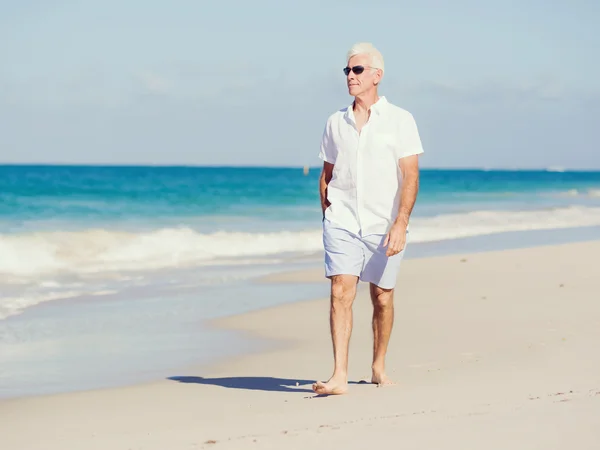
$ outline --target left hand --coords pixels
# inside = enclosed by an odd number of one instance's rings
[[[390,230],[387,234],[383,244],[384,247],[388,247],[386,252],[386,256],[390,257],[395,255],[399,253],[404,249],[406,241],[406,234],[407,226],[400,222],[395,222],[392,226]]]

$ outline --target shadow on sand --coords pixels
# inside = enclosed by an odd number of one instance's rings
[[[313,393],[312,389],[296,387],[296,384],[301,385],[311,385],[315,380],[308,380],[288,379],[268,377],[234,377],[212,378],[207,378],[195,376],[174,376],[167,379],[182,383],[212,385],[235,389],[256,390],[274,392],[288,392]]]

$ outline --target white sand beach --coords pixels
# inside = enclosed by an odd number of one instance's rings
[[[225,360],[211,367],[192,367],[173,374],[172,378],[133,386],[0,401],[0,449],[5,450],[173,450],[201,448],[228,449],[365,449],[374,445],[387,448],[480,450],[531,449],[591,450],[600,448],[600,271],[597,260],[600,241],[523,249],[407,260],[403,263],[396,293],[395,323],[387,363],[388,374],[399,384],[382,388],[357,382],[370,374],[371,350],[371,307],[365,288],[360,290],[354,306],[354,325],[350,353],[350,389],[348,395],[319,397],[309,389],[315,380],[327,380],[333,367],[328,320],[328,298],[296,303],[218,320],[217,326],[272,339],[277,345],[268,351]],[[325,281],[320,270],[277,275],[277,281]]]

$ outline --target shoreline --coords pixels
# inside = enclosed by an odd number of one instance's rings
[[[250,337],[234,329],[218,324],[227,323],[228,319],[293,303],[310,303],[328,296],[328,281],[323,277],[320,260],[314,256],[301,258],[302,269],[297,270],[289,269],[244,281],[233,295],[243,300],[245,293],[252,292],[267,293],[267,297],[261,300],[264,304],[258,305],[251,301],[239,311],[231,309],[214,317],[202,312],[196,312],[196,329],[190,331],[187,340],[192,339],[196,341],[195,345],[187,343],[179,346],[178,342],[172,342],[169,353],[155,353],[154,360],[162,354],[167,357],[158,368],[146,365],[130,366],[131,373],[92,382],[79,387],[38,392],[0,395],[0,400],[43,395],[59,395],[63,393],[126,387],[160,381],[165,373],[178,369],[183,370],[201,366],[206,368],[232,358],[243,357],[245,353],[256,353],[279,347],[280,343],[258,337]],[[574,238],[572,230],[560,230],[521,232],[457,240],[446,242],[446,253],[440,242],[430,247],[438,250],[439,255],[431,256],[428,249],[421,244],[411,244],[405,262],[448,256],[471,255],[564,245],[600,236],[600,227],[591,227],[579,232]],[[17,317],[9,319],[11,325],[28,322],[32,317],[45,321],[64,312],[68,314],[79,314],[83,319],[107,308],[116,301],[115,309],[128,308],[133,321],[135,306],[126,304],[136,301],[145,312],[148,304],[173,303],[166,299],[141,298],[130,301],[126,296],[120,299],[95,297],[88,302],[79,302],[75,299],[66,299],[37,305]],[[293,298],[281,300],[275,297],[278,289],[287,289],[288,294],[294,292]],[[205,341],[216,338],[221,345],[216,348]],[[158,308],[153,315],[165,314],[164,309]],[[182,302],[182,313],[191,307]],[[482,241],[487,241],[488,249],[483,248]],[[366,286],[362,283],[359,286],[359,293]],[[0,334],[3,327],[0,322]],[[137,352],[134,347],[130,352]],[[87,379],[92,380],[91,373]],[[305,264],[312,260],[313,264]],[[163,341],[157,345],[165,345]]]
[[[363,291],[357,295],[350,361],[350,391],[349,395],[318,398],[309,390],[311,382],[328,377],[332,365],[327,313],[328,298],[297,302],[212,320],[213,325],[236,330],[246,336],[259,336],[279,342],[278,346],[205,366],[187,367],[162,380],[123,387],[0,401],[0,430],[9,449],[58,448],[122,449],[247,448],[328,448],[341,444],[352,450],[394,439],[414,448],[478,448],[503,449],[512,446],[564,449],[593,449],[600,437],[593,419],[600,411],[600,384],[594,376],[600,369],[600,359],[594,351],[600,332],[594,259],[600,247],[599,241],[407,260],[400,275],[396,319],[388,360],[388,373],[401,384],[386,388],[354,384],[368,372],[370,355],[369,299]],[[37,428],[36,436],[25,430]]]
[[[409,260],[449,255],[482,253],[506,250],[524,249],[581,242],[592,242],[600,239],[600,226],[588,226],[571,228],[541,229],[502,232],[483,235],[424,242],[409,243],[410,247],[404,259]],[[322,251],[292,257],[284,263],[287,268],[271,273],[237,280],[233,282],[259,283],[270,282],[271,278],[275,279],[280,277],[285,278],[285,273],[292,273],[315,270],[315,266],[322,267]],[[14,320],[15,317],[24,316],[43,308],[51,308],[57,305],[66,304],[77,306],[79,300],[83,298],[90,302],[111,302],[113,298],[122,296],[120,292],[107,294],[86,294],[42,302],[27,307],[19,313],[0,319],[0,323],[4,321]],[[181,271],[187,273],[203,269],[204,266],[177,268],[166,269],[165,273]],[[290,267],[299,265],[303,266],[310,265],[314,267],[295,269]],[[528,243],[522,242],[529,239]]]
[[[432,241],[411,243],[405,259],[413,259],[463,253],[475,253],[502,250],[528,248],[569,243],[592,241],[600,239],[600,226],[582,226],[582,227],[510,231]],[[111,301],[115,297],[121,297],[129,288],[119,291],[107,293],[85,293],[47,301],[42,301],[26,307],[15,314],[0,318],[0,324],[18,317],[28,315],[40,309],[49,308],[62,304],[71,304],[75,306],[83,299],[87,302],[98,302]],[[291,256],[282,263],[287,268],[275,271],[279,274],[304,270],[292,268],[291,266],[322,265],[322,251]],[[202,270],[209,266],[186,266],[179,268],[158,269],[155,273],[160,274],[182,273],[187,274]],[[231,280],[234,284],[239,282],[254,283],[269,280],[273,272],[264,275],[248,276],[241,279]],[[126,277],[134,277],[140,274],[134,271],[126,272]],[[230,267],[215,264],[223,270]],[[234,265],[230,269],[235,270],[240,268]],[[196,289],[206,287],[199,284]],[[144,290],[144,286],[133,289]],[[264,262],[264,268],[269,265]],[[147,274],[153,276],[152,271]]]

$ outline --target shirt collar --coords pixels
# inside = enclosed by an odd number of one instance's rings
[[[377,102],[372,105],[370,109],[373,112],[377,115],[381,115],[384,109],[387,104],[387,100],[385,96],[380,96]],[[346,109],[345,115],[346,119],[351,120],[353,123],[355,120],[353,109],[353,103],[351,103]]]

